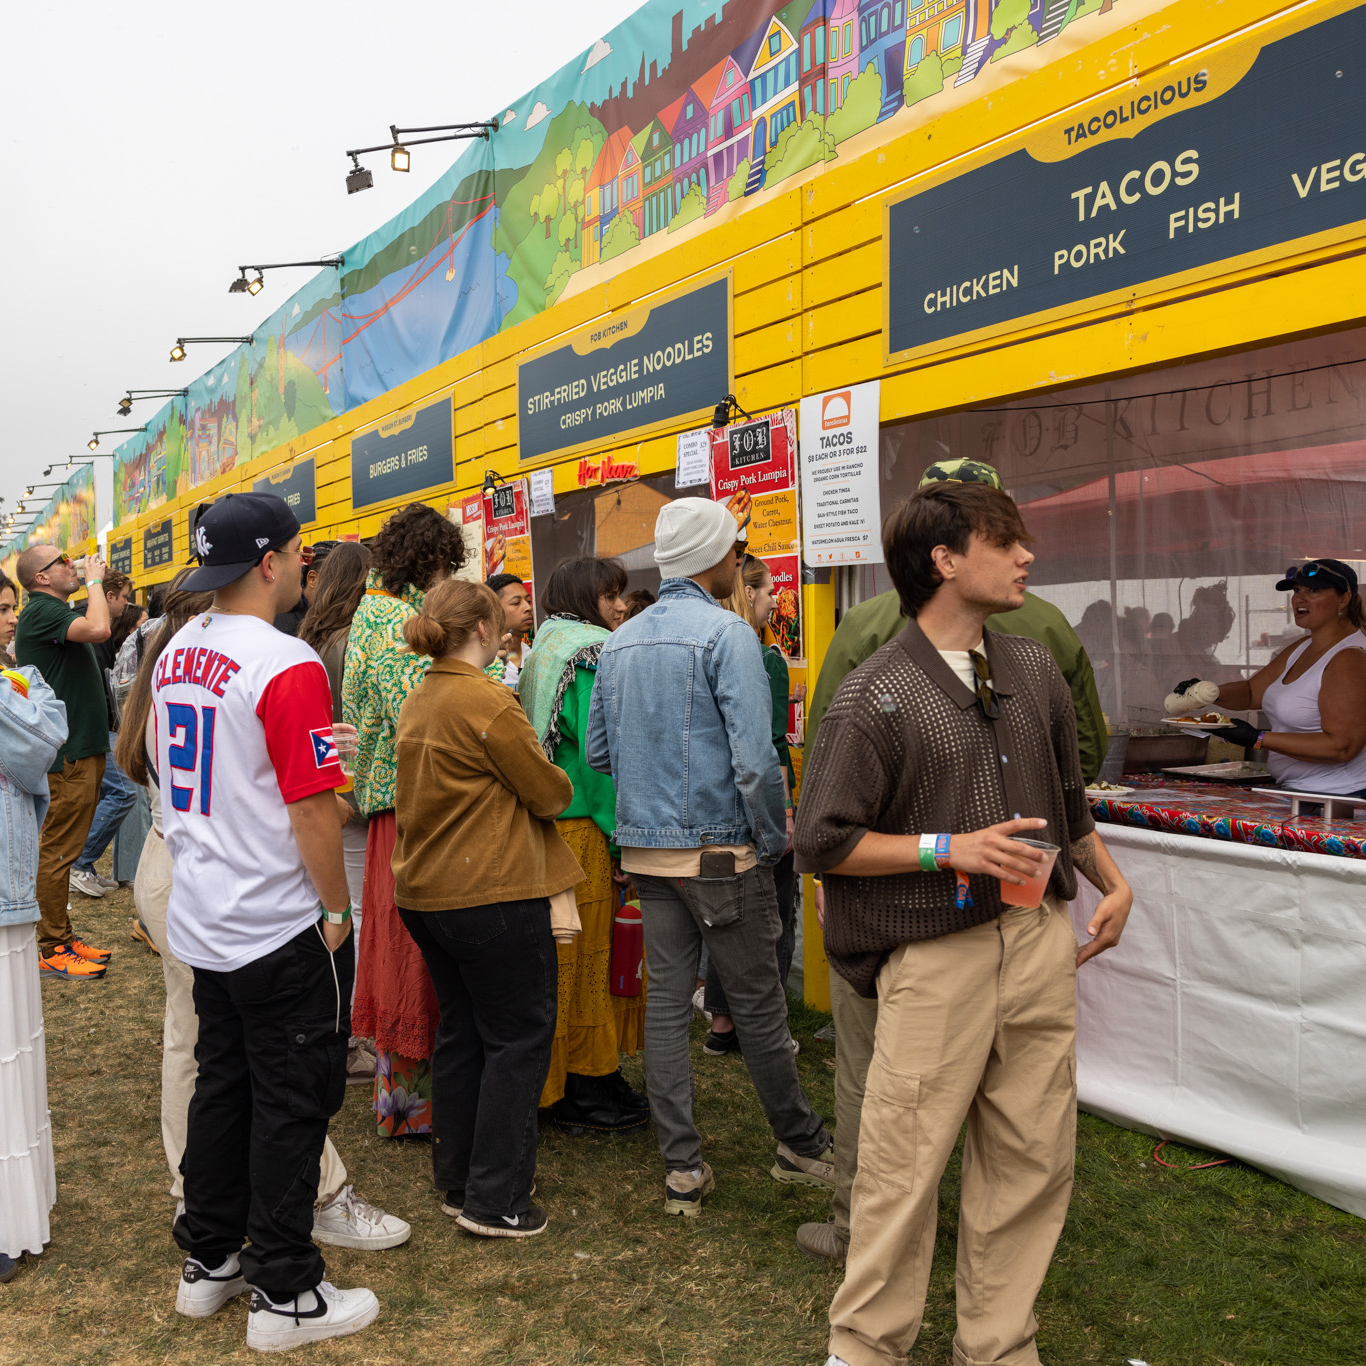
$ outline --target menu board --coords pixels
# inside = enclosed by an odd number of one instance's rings
[[[797,467],[797,411],[788,407],[774,414],[712,431],[711,497],[724,503],[740,490],[751,495],[751,519],[748,529],[748,551],[765,561],[773,575],[775,603],[769,623],[775,642],[788,658],[804,658],[800,589],[801,585]]]

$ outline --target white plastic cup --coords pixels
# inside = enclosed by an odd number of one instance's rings
[[[1059,846],[1039,840],[1011,835],[1012,840],[1046,855],[1040,871],[1035,877],[1029,879],[1022,885],[1000,879],[1001,887],[1000,897],[1003,905],[1030,908],[1042,905],[1051,872],[1059,852]]]

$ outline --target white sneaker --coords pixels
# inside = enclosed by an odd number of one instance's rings
[[[69,878],[70,888],[88,897],[99,898],[105,896],[106,888],[98,878],[96,874],[73,868]]]
[[[346,1073],[346,1086],[372,1085],[377,1071],[377,1055],[364,1043],[359,1042],[349,1046]]]
[[[326,1205],[316,1209],[312,1238],[318,1243],[359,1250],[382,1250],[397,1246],[407,1241],[412,1232],[408,1223],[379,1209],[354,1193],[352,1186],[348,1185]]]
[[[217,1269],[210,1269],[194,1258],[187,1258],[184,1263],[176,1300],[176,1311],[183,1316],[198,1318],[213,1315],[231,1299],[243,1293],[249,1288],[241,1274],[237,1254],[230,1255]]]
[[[341,1290],[324,1280],[311,1291],[304,1291],[277,1304],[259,1289],[253,1289],[250,1302],[246,1340],[248,1348],[265,1352],[288,1350],[299,1345],[358,1332],[374,1321],[381,1307],[373,1292],[365,1288]]]
[[[698,987],[692,997],[692,1003],[694,1010],[697,1014],[702,1015],[710,1023],[713,1017],[712,1013],[704,1009],[705,987]]]
[[[824,1366],[849,1366],[844,1360],[832,1354],[828,1359]]]
[[[97,871],[92,871],[93,879],[104,888],[106,892],[115,891],[119,890],[121,884],[116,880],[106,878]]]
[[[794,1057],[800,1055],[801,1047],[799,1041],[794,1038],[790,1033],[789,1040]]]

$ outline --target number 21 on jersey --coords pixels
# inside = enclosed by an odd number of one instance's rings
[[[170,788],[173,808],[181,812],[190,812],[196,792],[196,785],[180,786],[175,781],[176,771],[198,777],[197,787],[199,812],[206,817],[211,815],[214,732],[217,708],[209,706],[201,708],[182,703],[167,703],[167,712],[170,744],[168,754],[172,772]]]

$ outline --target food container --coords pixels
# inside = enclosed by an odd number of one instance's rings
[[[1132,726],[1124,728],[1128,737],[1122,773],[1157,771],[1172,766],[1202,763],[1206,756],[1207,742],[1206,737],[1187,734],[1168,726]]]

